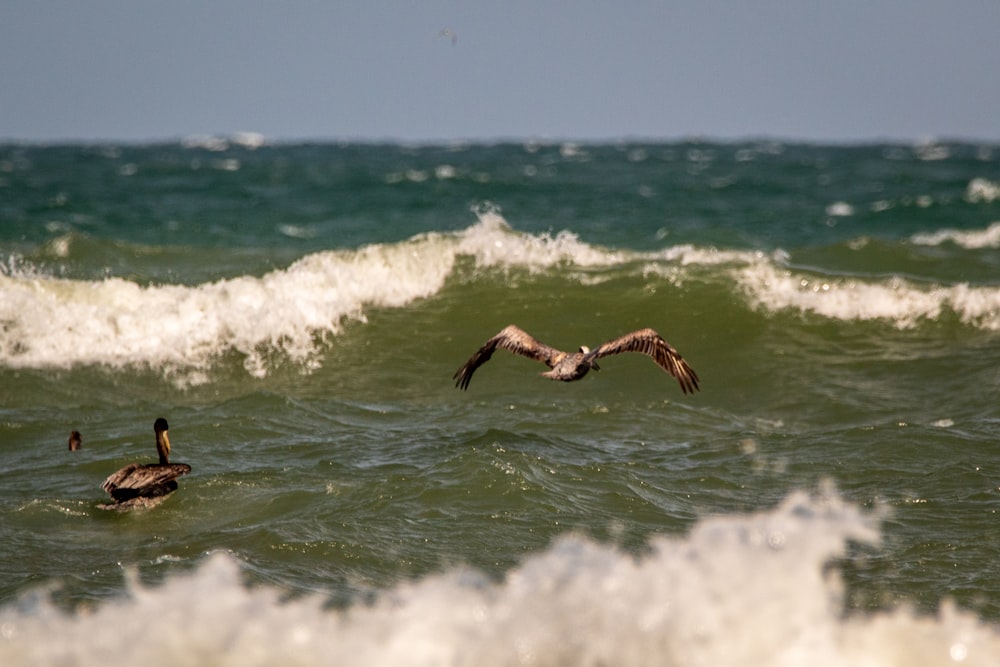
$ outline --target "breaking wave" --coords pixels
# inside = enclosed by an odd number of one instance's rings
[[[947,229],[934,232],[914,235],[910,240],[914,243],[920,245],[937,246],[947,242],[953,243],[963,248],[969,249],[1000,248],[1000,222],[996,222],[983,230],[973,230],[967,231]]]
[[[998,631],[946,602],[936,616],[920,616],[905,608],[864,615],[844,614],[844,588],[830,563],[845,556],[850,542],[878,544],[877,517],[841,500],[832,489],[812,495],[797,491],[771,511],[701,519],[687,537],[654,537],[646,554],[636,557],[581,537],[565,537],[508,572],[500,583],[463,567],[398,586],[341,610],[328,610],[322,597],[286,600],[278,589],[242,584],[239,562],[227,552],[210,555],[193,574],[175,576],[156,588],[145,588],[133,581],[129,597],[78,613],[65,613],[41,596],[0,611],[0,660],[5,664],[100,664],[112,656],[120,664],[169,665],[207,664],[478,665],[542,664],[547,665],[847,665],[993,665],[1000,650]]]
[[[496,209],[482,208],[477,223],[459,232],[422,234],[402,242],[312,253],[284,268],[259,276],[239,276],[191,286],[166,284],[144,285],[118,277],[97,280],[73,280],[42,275],[30,266],[13,262],[0,273],[0,365],[15,368],[68,368],[80,365],[103,365],[115,368],[145,367],[183,372],[192,383],[223,354],[234,351],[241,355],[246,372],[253,377],[267,377],[275,351],[308,371],[319,367],[322,350],[348,321],[364,322],[370,307],[398,308],[437,294],[456,274],[473,281],[481,270],[556,272],[584,287],[618,271],[665,277],[677,286],[690,277],[725,285],[725,289],[744,295],[750,306],[770,313],[789,309],[839,320],[886,320],[899,327],[910,327],[952,311],[965,325],[1000,331],[1000,288],[991,286],[920,284],[898,277],[889,279],[822,277],[788,268],[788,253],[730,250],[682,245],[649,252],[608,249],[583,242],[571,231],[535,235],[513,231]],[[999,223],[982,232],[945,232],[913,238],[913,243],[939,243],[949,240],[972,247],[1000,243]],[[473,259],[472,277],[457,271],[463,257]]]

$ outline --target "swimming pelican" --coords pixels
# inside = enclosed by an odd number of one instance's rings
[[[567,382],[582,379],[591,369],[600,370],[595,360],[611,355],[626,352],[637,352],[648,355],[663,369],[675,377],[684,393],[693,393],[699,389],[699,378],[676,350],[651,328],[637,330],[604,343],[594,350],[582,345],[576,353],[562,352],[539,341],[512,323],[487,341],[454,375],[456,386],[466,390],[476,369],[490,359],[494,351],[499,348],[545,363],[551,370],[540,373],[544,377]]]
[[[184,463],[169,463],[170,445],[167,420],[161,417],[155,420],[154,426],[159,462],[154,464],[146,464],[132,463],[122,468],[108,477],[101,487],[110,494],[114,502],[100,506],[106,509],[130,509],[140,507],[151,507],[157,505],[178,488],[176,478],[191,471],[191,466]]]

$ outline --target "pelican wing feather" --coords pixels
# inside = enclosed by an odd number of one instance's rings
[[[649,327],[623,335],[604,343],[588,355],[594,359],[626,352],[638,352],[651,357],[657,365],[677,379],[684,393],[693,393],[699,389],[699,378],[695,372],[675,349],[657,332]]]
[[[191,466],[184,463],[152,464],[142,464],[134,463],[120,469],[108,477],[102,485],[102,489],[109,493],[115,499],[158,493],[160,489],[180,476],[191,472]]]
[[[456,381],[456,386],[466,390],[476,369],[490,359],[495,350],[499,348],[546,364],[551,368],[564,353],[539,341],[523,330],[513,324],[506,327],[491,338],[477,351],[470,358],[453,376]]]

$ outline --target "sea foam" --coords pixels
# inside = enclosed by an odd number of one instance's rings
[[[981,230],[961,230],[947,229],[929,233],[917,234],[911,237],[911,241],[918,245],[937,246],[947,242],[950,242],[967,249],[1000,248],[1000,220]]]
[[[1000,287],[961,285],[919,285],[902,279],[820,278],[788,269],[788,253],[733,250],[681,245],[645,252],[610,249],[584,242],[571,232],[528,234],[512,230],[497,209],[487,206],[477,209],[478,222],[459,232],[421,234],[405,241],[313,253],[284,268],[259,276],[243,276],[195,285],[143,285],[118,277],[94,281],[66,279],[43,275],[28,263],[11,259],[0,270],[0,365],[15,368],[69,368],[81,365],[101,365],[113,368],[153,368],[184,385],[208,381],[207,371],[224,354],[237,352],[251,377],[267,377],[276,358],[288,359],[307,373],[320,365],[323,350],[349,321],[363,322],[372,307],[398,308],[440,292],[463,256],[472,258],[477,269],[525,271],[529,273],[557,270],[587,286],[620,269],[664,276],[678,286],[689,275],[726,283],[736,292],[744,294],[751,306],[772,312],[789,309],[841,320],[886,320],[907,328],[952,311],[967,325],[1000,331]],[[948,239],[967,244],[999,243],[1000,223],[981,233],[947,231],[915,242],[938,243]]]
[[[219,354],[231,349],[244,354],[247,371],[256,376],[267,375],[266,354],[276,348],[295,361],[308,364],[317,350],[317,337],[337,333],[345,319],[364,319],[363,308],[370,305],[399,306],[438,291],[451,270],[455,256],[438,252],[434,243],[416,241],[402,244],[369,246],[356,251],[322,252],[307,256],[288,267],[259,277],[244,276],[195,286],[165,285],[143,286],[117,277],[99,281],[80,281],[17,274],[0,276],[0,323],[0,363],[15,367],[67,367],[79,364],[205,368]]]
[[[1000,649],[998,629],[945,602],[935,616],[920,616],[904,608],[869,614],[844,614],[844,588],[830,563],[847,554],[849,542],[878,544],[877,517],[843,501],[829,488],[813,495],[798,491],[770,511],[701,519],[687,536],[653,538],[647,551],[638,557],[579,536],[565,536],[510,570],[500,583],[462,567],[394,587],[341,610],[326,610],[322,596],[284,600],[282,591],[266,586],[245,587],[237,558],[225,553],[210,554],[195,572],[172,577],[159,587],[145,588],[133,582],[128,597],[74,613],[63,612],[42,596],[0,610],[0,663],[11,665],[97,664],[190,665],[479,665],[763,665],[784,666],[995,665]]]
[[[142,285],[117,277],[92,282],[41,276],[32,266],[12,261],[0,277],[0,364],[12,367],[69,367],[92,364],[114,367],[152,367],[170,370],[192,382],[222,354],[233,350],[242,355],[247,372],[256,377],[266,377],[275,350],[307,370],[315,367],[323,342],[341,332],[345,321],[364,321],[367,307],[399,307],[440,292],[460,256],[472,256],[479,267],[518,267],[532,272],[563,264],[587,267],[612,265],[624,261],[625,254],[601,250],[580,241],[571,233],[532,235],[513,232],[496,210],[483,208],[477,224],[455,234],[429,233],[398,243],[369,245],[356,250],[323,251],[305,256],[288,267],[259,276],[243,276],[197,285]]]
[[[820,277],[792,270],[770,262],[757,262],[738,270],[738,279],[751,304],[767,311],[792,310],[844,321],[884,320],[901,329],[912,328],[922,321],[935,320],[947,312],[954,313],[963,324],[991,331],[1000,330],[1000,288],[988,286],[973,286],[966,284],[944,285],[921,285],[899,277],[876,280],[858,278]]]
[[[1000,198],[1000,183],[995,182],[982,178],[974,178],[967,186],[965,195],[965,199],[971,203],[991,203]]]

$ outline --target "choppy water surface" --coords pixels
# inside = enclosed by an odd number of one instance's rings
[[[0,146],[0,630],[3,664],[90,662],[100,647],[113,646],[122,659],[182,663],[295,659],[303,663],[410,664],[783,664],[995,664],[998,652],[1000,463],[994,446],[1000,373],[1000,147],[950,144],[841,147],[779,144],[260,145],[216,139],[155,146]],[[477,372],[467,393],[453,388],[452,373],[488,338],[512,321],[553,346],[573,350],[647,325],[663,333],[700,374],[703,391],[691,396],[641,354],[613,357],[579,383],[553,383],[536,376],[545,367],[500,351]],[[145,513],[101,511],[103,477],[130,461],[154,461],[152,421],[167,417],[175,459],[194,467],[168,502]],[[83,434],[84,448],[70,453],[65,442],[74,428]]]

